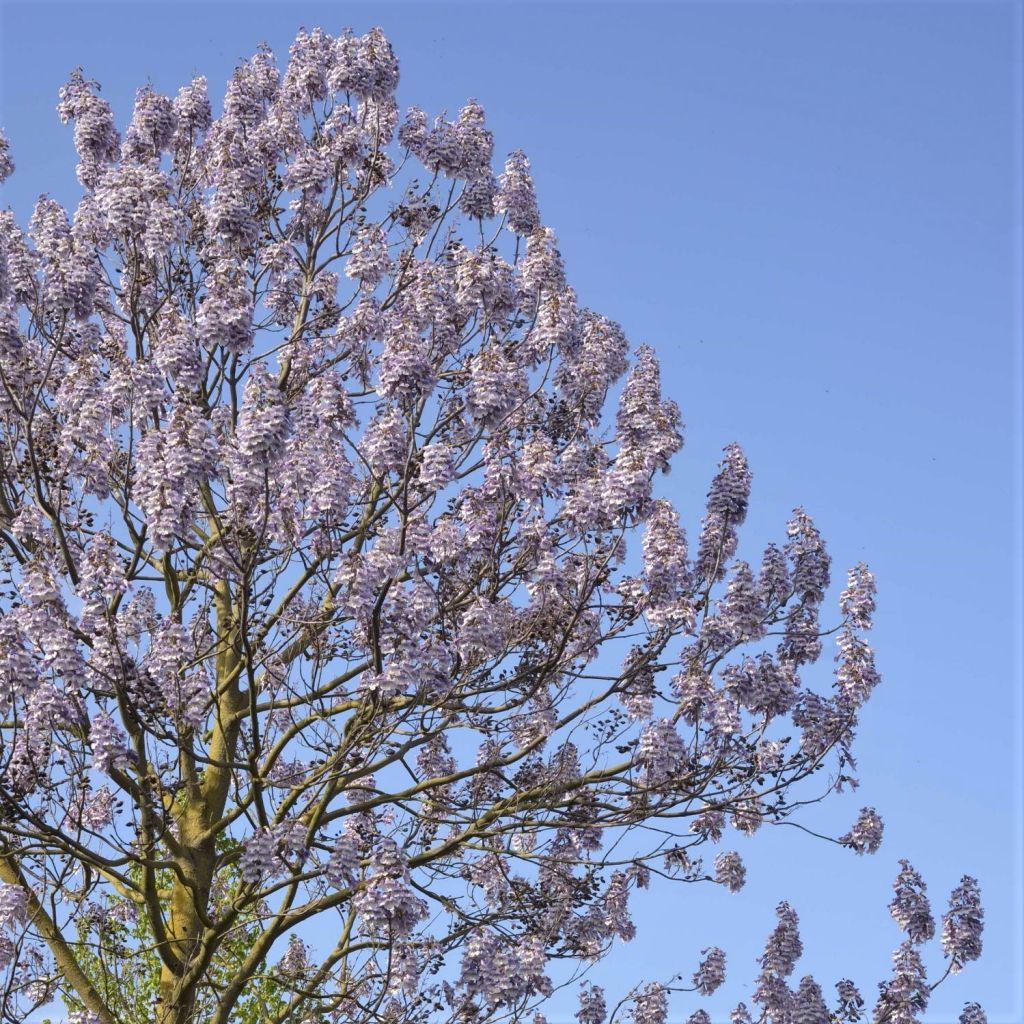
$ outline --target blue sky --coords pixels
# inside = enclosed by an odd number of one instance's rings
[[[0,115],[19,167],[2,195],[24,221],[41,190],[73,204],[76,194],[71,133],[56,117],[57,90],[71,68],[81,63],[127,121],[135,89],[147,80],[166,93],[203,72],[216,99],[235,62],[266,39],[282,57],[298,26],[385,28],[402,62],[399,102],[452,113],[471,95],[484,105],[500,154],[522,147],[532,159],[543,218],[557,232],[570,277],[583,302],[619,320],[636,343],[649,342],[662,356],[665,387],[684,410],[687,443],[664,487],[693,529],[723,444],[743,443],[754,471],[753,506],[740,551],[755,560],[766,541],[780,538],[792,507],[806,505],[829,541],[839,579],[862,558],[876,571],[880,593],[875,640],[884,681],[864,713],[860,736],[861,790],[811,814],[816,827],[844,832],[862,804],[876,805],[888,824],[882,851],[870,860],[783,828],[735,844],[747,860],[749,885],[739,896],[717,888],[657,889],[637,902],[639,936],[599,970],[610,993],[641,977],[693,971],[700,949],[713,942],[728,950],[730,977],[716,1015],[750,993],[758,956],[781,898],[797,907],[808,952],[798,968],[826,986],[849,974],[871,999],[900,935],[885,910],[900,856],[922,871],[939,910],[964,871],[979,876],[988,912],[984,959],[936,991],[927,1021],[952,1022],[967,998],[982,1001],[993,1024],[1023,1020],[1021,963],[1021,467],[1020,174],[1021,6],[1001,3],[581,4],[65,4],[7,2],[1,6]],[[551,1007],[551,1021],[568,1021],[574,1008],[564,999]]]

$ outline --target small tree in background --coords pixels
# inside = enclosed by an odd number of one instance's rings
[[[60,117],[73,123],[83,195],[73,216],[43,195],[24,234],[10,211],[0,214],[0,570],[0,958],[3,1020],[17,1022],[61,997],[75,1023],[522,1021],[621,940],[633,939],[628,896],[653,877],[742,888],[746,869],[723,837],[776,824],[849,781],[856,716],[879,679],[867,641],[876,589],[866,566],[851,569],[834,621],[818,623],[831,569],[824,542],[802,509],[756,568],[735,557],[752,478],[741,448],[727,447],[691,550],[677,511],[651,487],[682,444],[679,410],[661,391],[654,352],[630,348],[619,325],[579,305],[537,204],[526,156],[513,152],[497,179],[482,108],[471,100],[452,122],[395,105],[398,65],[382,32],[299,33],[283,75],[266,48],[236,69],[216,119],[200,77],[171,99],[142,88],[123,138],[97,85],[76,72],[60,92]],[[792,978],[801,950],[795,910],[781,903],[753,998],[732,1020],[804,1024],[861,1019],[864,1001],[848,980],[829,1009],[815,980]],[[871,1019],[909,1024],[925,1009],[931,988],[917,948],[937,933],[921,877],[904,861],[891,911],[907,934]],[[589,983],[580,988],[580,1024],[663,1024],[672,991],[714,992],[724,980],[725,953],[712,947],[676,978],[641,982],[618,1003]],[[949,974],[981,953],[978,885],[965,877],[940,925]],[[883,825],[870,807],[840,842],[861,853],[877,850]],[[839,648],[831,690],[805,685],[830,633]],[[0,178],[14,169],[0,140]],[[971,1003],[964,1024],[985,1019]]]

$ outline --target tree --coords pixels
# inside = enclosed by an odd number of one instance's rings
[[[801,508],[756,571],[736,557],[752,476],[738,444],[725,449],[692,555],[678,513],[653,487],[682,444],[679,409],[662,395],[654,352],[630,347],[619,325],[576,303],[551,230],[542,224],[526,156],[514,151],[497,179],[482,107],[470,100],[453,122],[395,105],[398,65],[382,32],[299,32],[283,75],[265,48],[235,70],[216,120],[200,77],[171,99],[143,87],[123,139],[97,85],[76,71],[60,93],[59,116],[73,123],[82,196],[73,216],[43,195],[24,233],[9,210],[0,219],[0,530],[3,582],[0,628],[0,964],[5,972],[3,1019],[17,1022],[60,996],[75,1022],[520,1021],[621,940],[633,938],[628,894],[658,877],[741,888],[746,870],[736,851],[701,856],[730,826],[751,835],[851,781],[853,730],[878,677],[867,641],[876,587],[865,565],[851,569],[835,623],[818,625],[831,570],[823,538]],[[848,980],[830,1011],[815,980],[789,981],[801,950],[795,911],[784,902],[761,964],[754,1017],[775,1022],[858,1021],[864,1001]],[[879,995],[874,1021],[911,1022],[931,991],[917,948],[936,934],[922,879],[904,861],[891,911],[908,936]],[[613,1008],[597,985],[580,989],[580,1024],[664,1022],[671,991],[713,992],[724,980],[725,953],[710,947],[693,975],[641,984]],[[942,921],[948,975],[981,954],[978,884],[965,877]],[[879,847],[882,819],[869,807],[840,842],[863,854]],[[804,685],[829,633],[839,649],[831,691]],[[14,170],[3,139],[0,177]],[[971,1003],[964,1024],[985,1019]]]

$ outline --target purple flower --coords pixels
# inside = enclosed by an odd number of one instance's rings
[[[737,561],[734,565],[725,596],[720,604],[718,616],[718,625],[728,639],[728,643],[737,643],[760,638],[764,632],[763,622],[765,611],[760,601],[759,592],[747,562]]]
[[[574,1016],[582,1024],[604,1024],[607,1016],[607,1009],[604,994],[604,989],[594,984],[586,985],[581,983],[579,998],[580,1007]]]
[[[739,854],[733,851],[719,854],[715,859],[715,881],[734,893],[740,891],[745,883],[746,877],[746,869]]]
[[[848,979],[843,979],[836,984],[838,996],[838,1004],[837,1015],[841,1020],[854,1024],[861,1019],[864,1000],[856,986]]]
[[[347,825],[344,831],[338,836],[325,867],[325,876],[328,882],[337,888],[352,884],[354,880],[358,875],[360,863],[359,842],[357,835]]]
[[[80,812],[79,824],[84,828],[98,832],[113,823],[115,804],[115,795],[108,787],[104,786],[94,792],[88,791],[84,796]]]
[[[830,1015],[820,987],[811,976],[805,976],[800,982],[794,995],[792,1009],[792,1018],[793,1024],[830,1024]]]
[[[174,114],[176,119],[176,129],[173,144],[174,151],[182,151],[195,142],[199,135],[208,129],[212,120],[212,112],[207,90],[207,79],[200,75],[180,89],[173,103]]]
[[[99,532],[93,536],[81,561],[77,595],[83,599],[83,606],[79,621],[82,629],[87,632],[102,631],[109,603],[116,597],[126,592],[127,586],[124,577],[124,567],[119,560],[116,543],[110,535],[104,532]]]
[[[849,707],[854,711],[863,705],[880,681],[880,676],[875,666],[873,651],[864,640],[847,628],[843,628],[838,635],[837,644],[839,651],[837,656],[836,687]]]
[[[795,910],[786,902],[781,902],[777,908],[778,924],[769,938],[760,961],[764,973],[783,978],[791,974],[797,961],[802,954],[803,948],[798,929],[798,920]]]
[[[703,521],[697,560],[697,570],[707,581],[718,581],[724,577],[726,564],[735,553],[738,540],[736,529],[745,521],[750,491],[751,475],[745,455],[738,444],[726,445],[724,459],[708,493],[706,515]]]
[[[105,774],[111,774],[115,768],[123,768],[127,763],[127,748],[125,744],[125,735],[108,714],[102,712],[93,719],[89,732],[89,741],[93,754],[92,764],[95,769]]]
[[[668,1001],[666,988],[658,983],[650,983],[642,989],[640,993],[635,996],[632,1011],[632,1018],[633,1024],[666,1024],[668,1012]]]
[[[246,462],[259,467],[268,466],[281,456],[283,444],[289,430],[289,413],[279,389],[264,364],[260,363],[253,368],[246,384],[239,419],[237,442],[239,452]]]
[[[785,557],[782,551],[775,544],[770,544],[764,551],[758,582],[759,593],[762,604],[768,609],[781,606],[789,596],[791,589],[791,583]]]
[[[987,1016],[981,1006],[976,1002],[968,1002],[965,1006],[958,1019],[959,1024],[987,1024]]]
[[[409,871],[405,855],[392,839],[384,839],[371,855],[368,876],[360,890],[353,898],[353,905],[360,915],[366,931],[375,935],[389,935],[400,938],[408,936],[414,927],[427,914],[427,905],[415,895],[409,885]]]
[[[498,210],[506,214],[509,229],[519,235],[527,236],[540,226],[540,217],[528,159],[522,151],[517,150],[509,155],[503,174],[500,177],[500,186],[495,205]]]
[[[803,508],[797,507],[787,527],[789,539],[786,545],[786,553],[792,565],[791,575],[793,591],[804,601],[821,602],[830,581],[830,561],[825,544],[811,518]],[[864,608],[861,601],[857,606]]]
[[[272,829],[261,829],[252,835],[243,845],[241,857],[239,863],[243,880],[253,884],[259,884],[266,878],[278,874],[284,866],[279,853],[279,840]]]
[[[207,290],[200,304],[196,323],[203,346],[212,349],[222,345],[232,355],[244,355],[252,345],[254,337],[254,309],[251,294],[241,277],[232,271],[231,264],[229,260],[218,260],[207,280]]]
[[[147,86],[139,90],[136,97],[132,120],[127,130],[122,151],[122,160],[135,162],[156,161],[170,145],[177,128],[177,116],[172,100],[155,92],[151,87]]]
[[[877,1024],[918,1024],[921,1015],[927,1008],[931,991],[921,957],[911,940],[906,940],[893,954],[894,969],[891,980],[879,984],[879,997],[873,1013],[873,1021]]]
[[[629,941],[635,937],[636,929],[629,915],[628,904],[628,878],[624,871],[615,871],[604,897],[604,923],[609,933],[616,934],[624,941]]]
[[[0,129],[0,183],[3,183],[15,171],[15,166],[12,158],[10,152],[9,140],[4,132]]]
[[[840,596],[840,608],[850,625],[860,629],[870,629],[875,608],[876,587],[874,577],[862,562],[849,571],[847,586]]]
[[[667,782],[681,765],[685,755],[685,748],[682,740],[669,719],[659,719],[644,726],[637,752],[637,759],[644,770],[647,785],[657,786]]]
[[[980,890],[977,880],[970,876],[963,876],[960,883],[951,893],[948,910],[942,916],[942,943],[945,954],[951,961],[951,971],[958,972],[967,963],[980,957],[982,950],[982,937],[984,913],[981,903]]]
[[[286,951],[278,962],[277,968],[280,973],[287,976],[301,976],[309,968],[309,947],[294,933],[290,937]]]
[[[386,234],[379,226],[361,230],[353,244],[350,257],[345,267],[345,275],[358,281],[364,287],[371,291],[388,272],[390,267]]]
[[[470,935],[464,947],[459,982],[468,994],[480,996],[488,1007],[497,1007],[537,994],[550,995],[553,989],[549,980],[544,973],[545,961],[545,945],[539,937],[532,935],[503,938],[491,929],[477,928]]]
[[[871,853],[877,852],[881,843],[884,826],[883,821],[874,808],[866,807],[861,809],[858,819],[847,833],[840,837],[839,841],[855,850],[858,854]]]
[[[647,588],[647,617],[654,626],[671,626],[692,627],[694,614],[690,592],[691,580],[687,562],[687,546],[685,533],[679,524],[679,515],[669,502],[658,498],[653,504],[653,509],[647,521],[643,542],[644,578]]]
[[[80,160],[77,170],[80,182],[87,188],[93,187],[107,165],[119,156],[120,141],[110,105],[98,96],[99,88],[95,82],[85,80],[81,69],[76,69],[60,91],[60,102],[58,109],[62,122],[66,123],[73,119],[75,123],[75,144]]]
[[[397,86],[399,75],[399,66],[391,45],[379,27],[374,27],[365,36],[356,36],[349,30],[336,39],[334,46],[334,62],[328,74],[328,85],[333,92],[350,92],[361,98],[382,100],[392,94]]]
[[[927,886],[920,875],[906,859],[900,859],[901,869],[894,883],[895,895],[889,907],[892,916],[897,923],[908,935],[910,943],[920,944],[932,938],[935,932],[935,924],[926,892]]]
[[[716,947],[711,947],[701,951],[703,958],[693,976],[693,983],[698,992],[704,995],[709,995],[715,992],[725,981],[725,967],[726,959],[724,951]]]
[[[746,657],[739,665],[728,665],[722,671],[722,678],[728,692],[736,701],[753,714],[762,714],[769,718],[775,717],[789,711],[797,701],[800,692],[798,680],[792,666],[783,661],[776,661],[768,653],[762,653],[756,660]]]
[[[0,929],[12,930],[17,925],[25,924],[28,920],[27,916],[28,894],[20,885],[0,884]]]

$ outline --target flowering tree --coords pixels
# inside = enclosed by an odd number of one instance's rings
[[[749,835],[850,782],[856,716],[879,679],[865,637],[874,609],[874,580],[863,564],[851,569],[834,622],[818,624],[831,567],[819,530],[800,508],[756,569],[736,557],[752,477],[741,448],[730,444],[712,482],[693,552],[676,511],[652,486],[682,444],[679,409],[662,394],[653,351],[632,352],[619,325],[577,303],[520,151],[494,177],[491,135],[474,100],[451,121],[396,107],[397,63],[381,31],[332,37],[319,30],[299,33],[283,74],[266,48],[236,69],[215,119],[201,77],[170,98],[142,88],[123,138],[97,85],[76,71],[60,93],[60,118],[73,123],[82,197],[73,215],[43,195],[24,233],[10,211],[0,214],[0,960],[3,1020],[16,1023],[60,996],[75,1022],[520,1021],[633,932],[628,895],[652,877],[742,888],[746,869],[736,851],[705,853],[732,828]],[[750,1011],[741,1004],[732,1020],[804,1024],[861,1019],[864,1000],[846,979],[831,1010],[814,979],[790,980],[802,951],[795,911],[781,903]],[[917,948],[937,931],[921,879],[904,861],[891,911],[906,934],[872,1020],[908,1024],[925,1008],[931,988]],[[617,1004],[596,985],[581,986],[579,1022],[664,1023],[672,991],[710,994],[724,982],[725,953],[712,947],[677,977],[640,983]],[[941,923],[949,974],[980,955],[982,915],[976,882],[965,877]],[[883,823],[870,807],[840,841],[861,854],[878,849]],[[831,690],[804,685],[829,633],[838,649]],[[0,140],[0,178],[13,171],[6,140]],[[971,1003],[964,1024],[985,1020]]]

